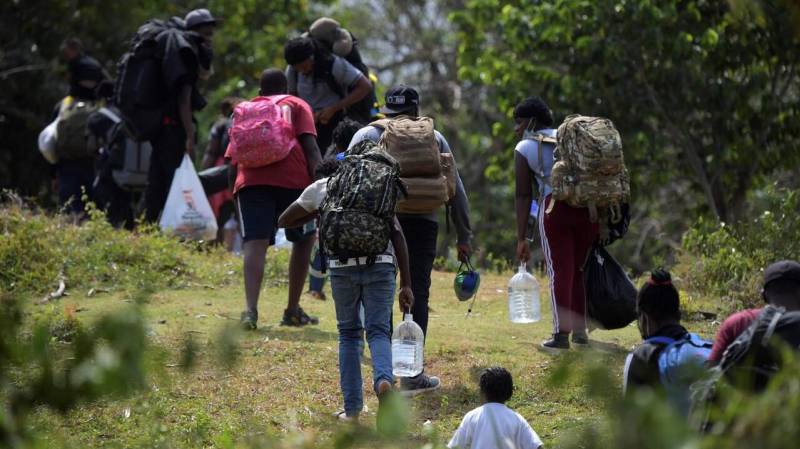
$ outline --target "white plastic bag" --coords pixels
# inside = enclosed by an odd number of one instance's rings
[[[183,238],[195,240],[214,240],[217,235],[217,223],[194,166],[188,155],[184,155],[182,163],[176,170],[159,224],[162,230]]]
[[[58,118],[52,122],[41,131],[38,137],[38,147],[44,158],[51,164],[55,164],[58,162],[58,158],[56,154],[56,150],[57,128]]]

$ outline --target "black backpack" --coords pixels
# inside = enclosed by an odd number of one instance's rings
[[[692,385],[691,390],[692,409],[690,415],[693,424],[700,430],[708,430],[711,425],[710,409],[719,401],[719,382],[725,381],[738,388],[756,392],[762,391],[782,366],[780,351],[772,342],[772,337],[777,336],[785,343],[796,350],[800,350],[800,311],[787,312],[782,308],[769,305],[763,309],[756,320],[731,343],[725,351],[718,365],[712,369],[709,377]]]
[[[163,80],[162,69],[163,52],[159,45],[159,35],[170,30],[181,30],[181,24],[176,20],[165,21],[154,19],[148,21],[140,27],[131,42],[130,50],[123,55],[117,65],[117,76],[114,95],[114,101],[125,117],[136,139],[142,141],[153,139],[161,128],[163,124],[166,103],[168,96],[168,89]]]
[[[374,258],[386,251],[392,233],[396,202],[400,194],[405,194],[405,190],[399,176],[399,165],[390,155],[379,148],[374,142],[364,141],[349,150],[334,175],[329,178],[327,185],[327,195],[320,207],[320,243],[327,256],[343,261],[349,258],[364,257]]]
[[[370,78],[370,71],[363,61],[358,48],[358,40],[351,34],[353,44],[351,52],[343,58],[361,72],[373,88],[364,98],[347,108],[345,112],[346,117],[365,125],[377,119],[377,98],[375,94],[375,87]],[[335,58],[331,46],[325,42],[314,39],[315,49],[315,65],[320,63],[320,67],[315,67],[315,72],[320,74],[331,89],[338,95],[343,98],[349,93],[347,90],[349,86],[340,86],[332,74],[332,69]]]

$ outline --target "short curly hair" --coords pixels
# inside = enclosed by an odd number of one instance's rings
[[[481,373],[479,381],[480,390],[488,402],[503,403],[510,399],[513,393],[513,381],[512,376],[509,371],[502,367],[488,367]]]
[[[345,118],[336,126],[332,133],[332,139],[336,147],[342,151],[347,149],[355,133],[362,127],[361,124],[351,119]]]
[[[532,96],[525,99],[516,106],[513,114],[514,118],[522,118],[526,119],[531,118],[535,119],[537,124],[547,127],[553,126],[554,120],[552,112],[546,103],[541,98]]]

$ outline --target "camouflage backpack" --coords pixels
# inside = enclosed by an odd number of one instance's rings
[[[406,192],[399,178],[399,165],[390,155],[380,149],[375,142],[365,141],[348,150],[336,173],[328,179],[326,199],[321,203],[320,242],[328,257],[344,260],[356,257],[374,257],[386,251],[391,235],[397,198]]]
[[[592,223],[598,221],[598,211],[602,214],[608,213],[611,222],[615,223],[622,219],[622,204],[629,202],[630,196],[629,177],[624,161],[620,136],[610,119],[577,115],[569,115],[559,127],[557,133],[557,146],[554,153],[555,162],[550,179],[555,200],[564,201],[572,207],[588,207]],[[547,211],[552,210],[553,201]]]

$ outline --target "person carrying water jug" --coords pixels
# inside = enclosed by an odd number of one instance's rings
[[[515,205],[517,228],[517,258],[520,263],[527,263],[532,253],[527,240],[534,181],[538,187],[537,200],[539,204],[538,225],[549,278],[553,316],[553,338],[542,343],[541,348],[549,352],[561,352],[570,348],[569,337],[572,333],[572,343],[578,345],[588,345],[586,326],[586,300],[581,270],[587,254],[598,235],[598,225],[591,222],[588,209],[573,207],[564,202],[552,199],[552,188],[550,178],[554,162],[554,154],[556,143],[556,130],[552,128],[554,122],[553,113],[545,102],[539,97],[529,97],[518,104],[514,109],[515,133],[520,140],[515,149],[515,176],[516,182]]]

